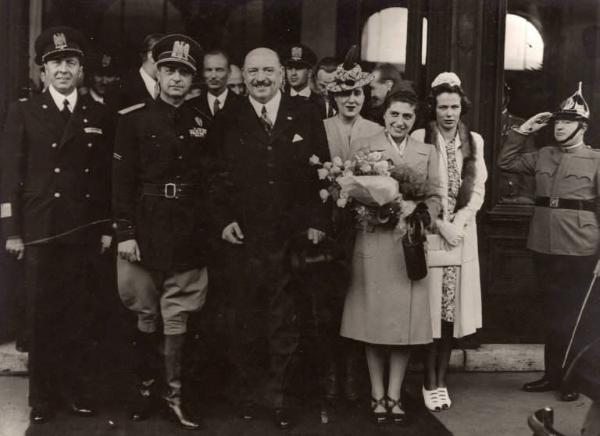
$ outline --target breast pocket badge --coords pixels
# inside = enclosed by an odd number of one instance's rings
[[[205,137],[207,133],[207,129],[199,127],[194,128],[190,129],[189,130],[190,137],[200,138],[204,138]]]
[[[84,130],[85,133],[95,134],[99,134],[99,135],[103,134],[103,130],[101,128],[91,127],[85,127]]]

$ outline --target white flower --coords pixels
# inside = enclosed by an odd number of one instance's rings
[[[319,157],[313,154],[309,159],[309,163],[312,165],[316,165],[320,164],[320,160]]]
[[[388,161],[384,160],[377,162],[373,164],[373,167],[376,172],[380,174],[385,175],[389,169],[389,165]]]
[[[329,174],[329,172],[327,169],[323,168],[320,168],[317,170],[318,174],[319,180],[323,180],[326,179]]]
[[[332,162],[334,166],[341,167],[344,165],[342,159],[340,157],[336,156],[337,157],[334,157]]]
[[[367,173],[371,171],[372,169],[371,165],[367,164],[362,164],[364,165],[361,165],[360,169],[363,173]]]
[[[319,191],[319,195],[322,201],[325,202],[326,202],[330,195],[330,194],[326,189],[322,189]]]
[[[371,161],[380,161],[382,157],[382,153],[376,151],[374,152],[369,153],[368,158]]]
[[[336,174],[338,174],[342,172],[340,167],[336,166],[335,164],[331,169],[331,173],[335,175]]]
[[[338,207],[343,208],[346,206],[348,199],[344,197],[339,197],[336,203]]]
[[[328,169],[332,167],[333,166],[331,162],[325,162],[323,165],[323,167]]]
[[[344,176],[351,176],[353,175],[353,171],[349,169],[346,169],[343,173]]]
[[[344,163],[344,168],[348,168],[352,167],[352,161],[348,160],[347,159]]]

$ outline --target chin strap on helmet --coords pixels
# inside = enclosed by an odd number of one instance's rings
[[[558,144],[562,145],[568,142],[577,135],[579,131],[583,128],[584,124],[584,122],[582,121],[578,121],[578,127],[565,139],[561,141],[556,140]]]

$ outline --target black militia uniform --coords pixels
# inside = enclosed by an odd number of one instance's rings
[[[290,98],[283,95],[272,130],[264,127],[247,97],[216,120],[210,135],[211,146],[220,153],[223,173],[213,179],[212,200],[218,234],[231,222],[238,222],[245,236],[243,245],[231,247],[237,254],[238,266],[232,266],[238,281],[228,298],[234,313],[232,331],[231,361],[235,367],[239,384],[236,399],[248,403],[258,402],[261,383],[268,372],[267,395],[270,405],[276,408],[284,407],[284,390],[289,372],[289,363],[298,343],[298,330],[294,301],[289,285],[291,278],[288,255],[291,238],[310,227],[324,230],[328,221],[327,210],[318,197],[318,183],[315,170],[307,163],[312,153],[327,159],[328,150],[322,122],[310,104],[295,105]]]
[[[92,254],[100,250],[100,237],[102,224],[83,228],[67,235],[62,234],[97,220],[110,219],[110,162],[112,151],[112,137],[110,116],[106,108],[86,96],[79,95],[75,108],[68,121],[64,119],[48,91],[27,101],[14,103],[10,108],[4,132],[3,145],[1,192],[2,202],[2,228],[5,238],[19,236],[25,241],[25,280],[23,285],[28,299],[27,307],[31,338],[29,361],[30,386],[29,400],[32,407],[48,407],[54,405],[54,395],[59,393],[71,400],[84,393],[82,384],[89,366],[82,361],[87,347],[89,314],[86,310],[89,301],[88,276]]]

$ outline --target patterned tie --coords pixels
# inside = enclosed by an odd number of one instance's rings
[[[71,112],[69,109],[69,102],[66,98],[63,102],[63,109],[61,110],[61,114],[65,122],[68,122],[71,116]]]
[[[213,115],[214,117],[221,108],[220,105],[220,101],[217,99],[215,99],[213,103]]]
[[[262,108],[260,120],[266,133],[270,134],[273,127],[273,122],[269,119],[265,104]]]

